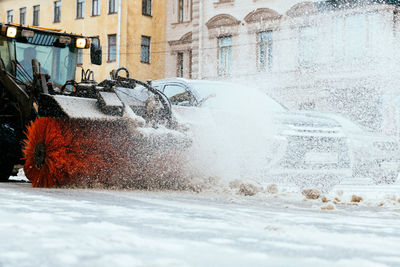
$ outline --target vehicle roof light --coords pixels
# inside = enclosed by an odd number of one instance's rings
[[[71,42],[71,37],[67,36],[60,36],[59,38],[59,42],[62,44],[70,44]]]
[[[34,34],[34,32],[30,30],[22,30],[21,35],[23,37],[29,38],[33,38]]]
[[[89,40],[85,38],[77,38],[76,41],[76,47],[79,48],[88,48],[90,45]]]
[[[17,34],[17,28],[13,27],[8,27],[7,29],[6,36],[9,38],[15,38]]]

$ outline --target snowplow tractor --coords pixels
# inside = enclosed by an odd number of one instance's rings
[[[13,165],[19,162],[24,163],[24,172],[34,187],[89,186],[99,185],[149,188],[154,186],[160,187],[179,177],[181,154],[192,143],[186,132],[178,125],[173,116],[168,98],[149,84],[129,77],[129,71],[123,68],[113,71],[110,78],[100,82],[94,81],[94,73],[90,70],[82,70],[80,82],[75,80],[78,50],[90,48],[91,64],[101,64],[101,46],[98,38],[88,38],[55,30],[9,24],[0,24],[0,135],[1,139],[0,146],[2,150],[0,180],[7,180]],[[120,75],[123,70],[125,76]]]

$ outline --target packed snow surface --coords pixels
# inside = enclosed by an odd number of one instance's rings
[[[244,185],[217,188],[199,193],[187,192],[160,192],[71,189],[33,189],[29,183],[20,182],[0,184],[0,267],[17,266],[311,266],[391,266],[400,265],[400,185],[374,185],[365,181],[353,181],[337,186],[328,194],[315,196],[287,187],[272,185],[257,190],[252,194],[243,194],[255,188]]]

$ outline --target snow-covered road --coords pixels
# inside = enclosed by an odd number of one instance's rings
[[[260,193],[252,197],[239,196],[231,192],[206,192],[198,194],[187,192],[157,192],[61,189],[33,189],[28,183],[0,183],[0,266],[222,266],[391,266],[400,265],[400,185],[382,186],[368,186],[342,185],[326,196],[329,202],[307,199],[299,193],[281,191],[277,194]],[[361,203],[353,203],[349,200],[354,192],[363,197]],[[327,205],[336,199],[333,210],[322,210]]]

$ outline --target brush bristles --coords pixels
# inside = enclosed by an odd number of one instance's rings
[[[27,140],[25,141],[24,156],[26,161],[24,167],[25,172],[28,178],[32,183],[33,187],[55,187],[79,183],[89,183],[95,180],[107,180],[107,174],[110,168],[115,164],[117,159],[120,159],[119,153],[110,142],[110,138],[114,129],[105,125],[89,122],[71,121],[62,119],[50,118],[39,118],[28,126],[27,135]],[[45,160],[39,168],[35,158],[35,147],[41,143],[45,146]]]

